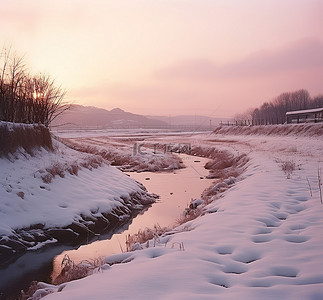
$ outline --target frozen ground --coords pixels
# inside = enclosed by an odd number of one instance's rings
[[[106,264],[92,276],[56,287],[39,284],[44,289],[36,291],[37,295],[52,292],[45,299],[232,299],[323,299],[323,206],[321,202],[319,187],[319,173],[323,151],[323,141],[321,137],[287,136],[269,136],[259,135],[237,136],[207,134],[178,137],[162,137],[149,138],[152,142],[171,143],[185,142],[228,150],[236,154],[247,154],[250,159],[242,179],[203,209],[204,215],[179,227],[171,233],[160,237],[160,243],[154,247],[105,258]]]

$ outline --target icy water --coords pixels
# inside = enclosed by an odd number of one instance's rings
[[[208,159],[180,154],[186,168],[165,173],[153,173],[149,172],[135,173],[128,173],[129,176],[142,183],[147,188],[149,192],[157,194],[160,196],[157,203],[153,204],[150,208],[140,214],[122,228],[120,228],[115,232],[110,232],[102,236],[101,240],[82,246],[74,251],[71,246],[57,245],[27,253],[19,258],[7,267],[0,269],[0,291],[4,291],[5,295],[0,293],[0,299],[15,299],[21,289],[28,287],[29,283],[34,280],[48,282],[59,274],[62,260],[66,253],[75,263],[85,260],[89,260],[107,256],[113,254],[121,253],[121,247],[126,250],[126,235],[137,233],[139,229],[151,228],[158,223],[161,227],[168,226],[172,226],[188,206],[192,198],[196,198],[200,197],[202,192],[211,185],[211,181],[205,178],[209,173],[204,166]]]
[[[111,239],[97,241],[87,245],[82,246],[76,250],[66,251],[55,257],[52,277],[55,279],[59,272],[62,260],[66,253],[75,263],[88,259],[94,259],[107,256],[113,254],[121,253],[121,249],[126,250],[126,238],[128,234],[133,234],[137,233],[139,229],[149,228],[153,228],[156,223],[162,227],[174,225],[176,221],[183,213],[188,206],[192,198],[199,198],[204,190],[210,186],[210,180],[205,178],[209,172],[203,167],[208,160],[205,158],[199,158],[181,154],[181,156],[186,168],[169,173],[153,173],[149,172],[135,173],[128,173],[131,177],[140,182],[146,187],[148,191],[159,195],[160,199],[142,214],[138,215],[127,228],[125,228],[119,233],[113,235]]]

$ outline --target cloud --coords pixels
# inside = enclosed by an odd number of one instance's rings
[[[43,17],[37,6],[32,2],[27,5],[23,3],[15,1],[10,2],[5,0],[6,3],[0,8],[0,21],[1,27],[5,29],[4,33],[8,34],[12,34],[14,32],[33,32],[37,30]]]
[[[173,115],[178,114],[197,112],[208,114],[210,110],[215,111],[217,115],[228,116],[244,111],[250,107],[256,107],[284,92],[297,90],[302,88],[306,89],[314,96],[322,92],[322,86],[321,79],[323,75],[323,45],[319,40],[307,39],[296,42],[276,51],[260,51],[249,56],[242,60],[220,66],[210,60],[193,60],[182,62],[169,68],[158,71],[157,79],[146,81],[126,81],[112,84],[111,82],[73,90],[69,95],[72,99],[80,102],[107,108],[120,107],[124,109],[140,113]]]
[[[212,80],[249,78],[269,76],[280,73],[312,69],[323,68],[323,42],[316,39],[308,38],[292,43],[281,49],[275,51],[261,50],[250,55],[242,60],[228,63],[223,65],[219,65],[210,60],[200,59],[183,61],[167,68],[157,71],[155,74],[158,79],[165,80],[173,80],[177,79],[182,80]]]

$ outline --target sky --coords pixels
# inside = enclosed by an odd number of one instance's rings
[[[307,89],[313,97],[323,93],[323,1],[319,0],[116,0],[27,0],[0,0],[0,49],[11,48],[20,56],[24,56],[24,61],[32,73],[42,72],[48,74],[67,91],[65,100],[71,103],[101,107],[109,110],[118,107],[130,112],[148,115],[164,115],[171,116],[185,114],[206,115],[216,117],[230,117],[256,107],[284,92]]]

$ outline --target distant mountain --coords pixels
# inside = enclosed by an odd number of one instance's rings
[[[145,116],[128,112],[125,111],[119,108],[115,108],[109,111],[109,110],[104,109],[91,106],[72,105],[70,109],[66,111],[52,122],[52,126],[61,126],[67,128],[82,128],[93,127],[116,128],[136,128],[140,127],[145,128],[150,128],[185,127],[190,127],[193,129],[207,129],[216,127],[221,121],[226,122],[230,119],[226,118],[218,118],[196,115],[181,115],[168,117],[166,116]]]
[[[116,108],[109,111],[108,110],[90,106],[72,105],[70,109],[66,111],[52,122],[52,126],[60,126],[72,128],[75,127],[106,127],[117,128],[140,127],[156,127],[167,126],[166,122],[157,119],[153,119],[140,115],[127,112],[119,108]]]
[[[220,118],[212,117],[197,115],[179,115],[175,116],[147,116],[147,117],[161,121],[173,126],[194,126],[198,128],[206,128],[211,126],[212,128],[220,124],[221,120],[222,122],[226,122],[230,119],[228,118]]]

